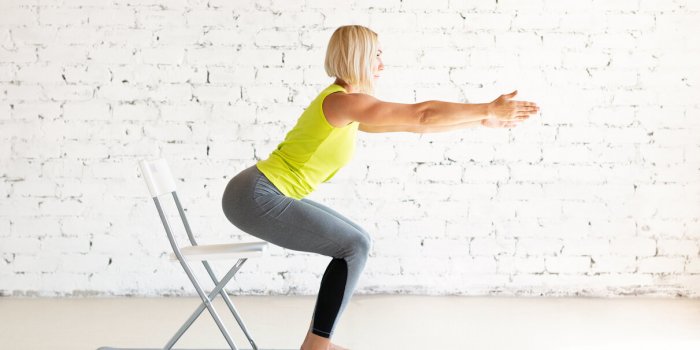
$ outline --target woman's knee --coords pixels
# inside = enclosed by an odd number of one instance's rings
[[[352,247],[353,253],[363,257],[367,257],[372,247],[372,241],[369,235],[367,235],[358,231],[356,235],[353,236]]]

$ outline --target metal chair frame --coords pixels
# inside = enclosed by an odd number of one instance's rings
[[[191,267],[186,260],[186,251],[184,254],[176,242],[170,225],[158,197],[168,193],[172,195],[192,247],[208,248],[205,246],[199,246],[194,237],[175,189],[175,183],[165,160],[161,158],[153,161],[141,160],[139,164],[152,196],[175,256],[184,270],[202,301],[198,307],[166,344],[163,349],[170,350],[206,308],[211,315],[231,350],[239,350],[212,303],[216,296],[220,295],[245,335],[253,350],[259,350],[224,288],[247,260],[249,256],[259,256],[266,248],[268,243],[263,241],[257,242],[230,244],[241,254],[233,253],[241,256],[233,266],[219,282],[207,259],[200,257],[205,269],[215,285],[214,289],[207,295],[194,275]],[[128,350],[124,348],[101,347],[97,350]]]

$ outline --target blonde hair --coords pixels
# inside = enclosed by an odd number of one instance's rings
[[[338,78],[351,85],[357,86],[360,91],[369,94],[374,94],[374,82],[372,70],[372,64],[376,58],[378,47],[378,37],[377,33],[366,27],[359,25],[347,25],[336,28],[329,41],[326,53],[324,65],[325,70],[328,76]]]

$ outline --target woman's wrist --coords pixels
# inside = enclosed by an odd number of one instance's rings
[[[481,120],[483,120],[491,118],[493,115],[492,107],[492,103],[484,103],[483,112],[484,119]]]

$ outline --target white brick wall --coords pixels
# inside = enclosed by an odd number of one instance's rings
[[[0,295],[126,295],[195,294],[177,265],[167,260],[169,245],[136,163],[141,158],[167,157],[193,228],[203,244],[253,239],[227,222],[220,208],[221,193],[232,176],[273,150],[319,90],[332,81],[323,71],[323,57],[330,34],[339,25],[356,23],[369,26],[381,35],[386,69],[376,95],[385,100],[408,103],[432,99],[481,104],[518,88],[517,99],[537,101],[543,112],[514,130],[469,129],[440,134],[359,134],[355,160],[309,197],[332,206],[370,231],[375,243],[357,293],[406,292],[436,294],[594,295],[700,295],[700,104],[700,43],[694,34],[699,30],[700,6],[694,1],[669,0],[507,1],[418,0],[290,1],[104,1],[86,0],[42,1],[16,0],[0,2],[0,269]],[[250,260],[237,277],[234,292],[253,294],[314,293],[329,258],[273,246],[269,257]]]

